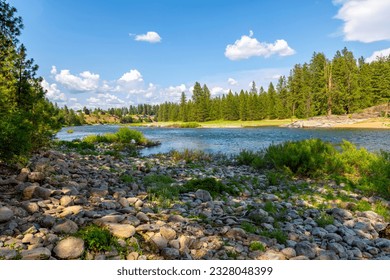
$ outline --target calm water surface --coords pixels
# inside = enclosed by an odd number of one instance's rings
[[[335,143],[339,143],[344,139],[354,143],[360,147],[364,147],[371,151],[383,150],[390,151],[390,130],[356,129],[299,129],[272,127],[252,128],[216,128],[208,129],[204,128],[190,129],[163,128],[134,127],[133,129],[143,132],[146,137],[151,140],[157,140],[161,142],[160,146],[143,149],[141,155],[149,155],[159,153],[166,153],[173,149],[181,151],[185,149],[195,149],[202,150],[209,153],[219,153],[234,154],[239,153],[241,149],[257,150],[268,146],[273,143],[280,143],[289,140],[298,140],[314,138],[318,138]],[[57,138],[64,140],[71,140],[85,137],[90,134],[101,134],[109,132],[116,132],[120,126],[114,125],[96,125],[92,126],[69,127],[64,128],[57,134]],[[74,133],[68,134],[67,129],[73,129]]]

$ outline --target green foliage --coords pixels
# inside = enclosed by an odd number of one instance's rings
[[[133,142],[140,145],[144,145],[148,143],[147,139],[145,138],[141,132],[134,130],[132,130],[126,127],[122,127],[115,133],[108,133],[101,135],[88,135],[82,140],[87,143],[113,143],[130,144]]]
[[[180,161],[183,160],[187,163],[189,163],[201,161],[210,161],[211,159],[210,155],[200,150],[195,150],[185,149],[185,150],[181,152],[174,150],[170,152],[170,156],[176,161]]]
[[[211,195],[214,198],[220,195],[224,192],[225,192],[231,195],[237,195],[240,193],[239,192],[234,186],[230,186],[226,185],[219,181],[214,178],[208,177],[210,178],[198,179],[194,179],[187,182],[187,183],[183,185],[181,193],[182,192],[186,192],[195,191],[199,189],[202,189],[208,191]]]
[[[131,183],[135,180],[134,179],[132,176],[125,174],[121,176],[120,179],[122,182],[127,183]]]
[[[86,249],[97,252],[108,251],[117,246],[117,242],[116,238],[112,235],[108,229],[100,227],[93,224],[79,230],[76,235],[84,240]]]
[[[382,202],[377,202],[376,204],[375,202],[374,208],[373,206],[375,212],[380,215],[383,216],[386,222],[390,222],[390,212],[386,205]]]
[[[245,221],[241,223],[241,228],[247,232],[250,233],[256,233],[257,231],[257,226],[256,226],[251,223]]]
[[[265,252],[266,250],[265,246],[261,242],[257,241],[252,241],[250,244],[249,249],[252,251],[260,251]]]
[[[144,183],[147,187],[148,195],[149,195],[149,199],[157,203],[163,207],[169,207],[171,203],[178,199],[180,192],[179,186],[173,186],[174,181],[171,177],[163,175],[153,174],[144,177]]]
[[[315,220],[319,227],[324,227],[328,225],[330,225],[334,223],[334,217],[324,212],[321,212],[321,213]]]
[[[319,139],[307,139],[309,140],[295,141],[288,141],[281,144],[272,145],[267,148],[264,157],[266,162],[273,167],[282,170],[286,168],[294,174],[299,175],[317,177],[335,171],[337,166],[333,159],[336,153],[336,150],[331,143],[324,142]]]
[[[66,131],[69,135],[70,134],[74,133],[74,130],[73,129],[69,129]]]
[[[279,229],[273,229],[275,230],[267,231],[262,231],[260,234],[260,235],[271,238],[275,238],[276,239],[278,243],[282,244],[286,244],[288,238],[286,233]]]
[[[267,201],[264,206],[264,210],[269,213],[273,214],[277,213],[277,209],[274,203],[270,201]]]
[[[292,141],[288,141],[280,144],[272,145],[260,152],[242,151],[236,158],[238,164],[246,164],[255,167],[256,160],[261,163],[257,166],[267,166],[270,168],[275,168],[279,172],[268,172],[267,177],[270,184],[277,184],[282,180],[286,172],[293,175],[315,178],[324,177],[331,177],[341,181],[346,182],[354,188],[357,188],[370,195],[375,194],[380,195],[386,198],[390,198],[390,153],[385,152],[375,153],[371,153],[363,148],[358,149],[355,145],[347,141],[343,141],[338,149],[330,143],[317,139],[308,139],[310,140]],[[327,199],[333,199],[332,196]]]

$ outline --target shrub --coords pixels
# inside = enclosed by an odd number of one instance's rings
[[[194,179],[189,181],[184,185],[183,186],[181,192],[186,192],[195,191],[199,189],[202,189],[208,191],[211,195],[214,198],[221,194],[225,192],[232,195],[238,195],[240,191],[237,191],[235,187],[231,186],[228,186],[219,181],[218,181],[214,178],[209,177],[211,178],[198,179]]]
[[[137,144],[147,144],[148,142],[147,140],[141,132],[134,130],[132,130],[126,127],[122,127],[115,133],[108,133],[101,135],[88,135],[84,137],[83,141],[89,143],[120,143],[125,144],[132,143],[132,141]]]
[[[265,247],[261,242],[257,241],[254,241],[250,243],[249,249],[252,251],[260,251],[265,252],[266,248]]]
[[[334,217],[324,212],[322,212],[315,220],[319,227],[324,227],[328,225],[330,225],[334,223]]]
[[[258,228],[254,225],[248,222],[245,222],[245,221],[241,223],[241,228],[247,232],[250,233],[256,233],[257,229]]]
[[[275,229],[271,231],[262,231],[260,234],[260,235],[271,238],[275,238],[278,242],[278,243],[282,244],[286,244],[288,238],[286,233],[279,229]]]
[[[146,139],[142,133],[136,130],[132,130],[126,127],[121,127],[115,134],[117,138],[120,143],[131,143],[132,139],[133,140],[138,144],[146,144],[147,140]]]
[[[264,156],[266,163],[277,169],[282,169],[286,168],[294,174],[306,176],[315,176],[315,177],[332,172],[336,169],[333,159],[336,153],[336,150],[331,143],[324,142],[319,139],[308,139],[310,140],[294,141],[288,141],[281,144],[269,146],[266,150]]]
[[[97,252],[103,251],[107,251],[111,250],[113,246],[117,246],[117,242],[116,238],[112,235],[108,229],[100,227],[96,225],[92,224],[78,231],[76,235],[84,240],[86,249]]]
[[[210,161],[211,159],[210,155],[200,150],[195,150],[185,149],[185,150],[181,152],[174,150],[170,152],[170,156],[176,161],[184,160],[186,163],[190,163],[198,161]]]

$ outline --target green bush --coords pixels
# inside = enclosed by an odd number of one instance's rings
[[[126,127],[121,127],[115,134],[117,138],[120,143],[131,143],[132,139],[133,140],[138,144],[146,144],[147,140],[146,139],[142,133],[136,130],[132,130]]]
[[[281,144],[269,146],[266,150],[264,158],[267,163],[273,167],[278,169],[282,169],[286,168],[294,174],[298,175],[319,177],[324,174],[328,174],[336,170],[336,162],[333,160],[337,151],[331,143],[324,142],[319,139],[308,139],[310,140],[294,141],[288,141]]]
[[[92,224],[78,231],[76,235],[84,240],[86,249],[97,252],[103,251],[107,251],[111,250],[113,246],[115,247],[117,246],[117,242],[116,238],[112,235],[108,229],[100,227],[96,225]]]
[[[249,249],[252,251],[260,251],[265,252],[266,250],[265,246],[260,242],[258,241],[254,241],[250,243]]]
[[[181,152],[174,150],[170,152],[170,156],[176,161],[184,160],[186,163],[190,163],[200,161],[210,161],[211,159],[210,155],[200,150],[195,150],[185,149],[185,150]]]
[[[134,130],[132,130],[126,127],[122,127],[115,133],[108,133],[101,135],[87,135],[87,136],[83,138],[83,141],[87,143],[118,143],[125,144],[132,143],[134,140],[134,143],[142,145],[147,144],[149,144],[147,140],[141,132]]]
[[[334,217],[324,212],[322,212],[315,220],[319,227],[324,227],[328,225],[330,225],[334,223]]]
[[[209,177],[211,178],[198,179],[194,179],[189,181],[185,184],[183,186],[181,192],[185,192],[196,191],[196,190],[201,189],[208,191],[211,195],[214,198],[220,195],[224,192],[225,192],[231,195],[237,195],[240,193],[233,186],[229,186],[222,183],[222,182],[218,181],[214,178]]]

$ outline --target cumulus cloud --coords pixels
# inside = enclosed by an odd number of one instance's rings
[[[228,78],[228,83],[233,86],[233,85],[237,85],[238,83],[235,79],[231,78]]]
[[[268,57],[272,55],[287,56],[295,54],[295,50],[288,46],[288,44],[285,40],[281,39],[277,40],[273,43],[260,42],[255,38],[253,38],[253,31],[250,31],[249,36],[243,35],[240,39],[235,41],[235,43],[231,45],[227,45],[225,52],[225,56],[231,60],[238,60],[247,59],[254,56],[259,56]]]
[[[126,82],[130,82],[139,81],[139,82],[143,81],[143,79],[141,73],[139,71],[135,69],[131,69],[130,71],[122,75],[122,76],[119,80],[119,81]]]
[[[386,0],[338,0],[333,2],[336,5],[342,5],[335,17],[345,22],[342,29],[345,41],[358,41],[367,43],[384,40],[390,40],[390,1]]]
[[[162,39],[158,33],[153,31],[150,31],[145,34],[140,34],[135,36],[135,40],[138,41],[143,41],[151,43],[156,43],[161,42]],[[130,35],[132,35],[131,33]]]
[[[229,91],[229,89],[225,89],[221,87],[217,86],[213,87],[212,87],[210,91],[212,96],[218,96],[223,94],[227,94]]]
[[[386,57],[390,56],[390,48],[386,49],[385,49],[373,52],[373,53],[370,57],[366,58],[366,60],[365,61],[369,63],[374,61],[381,57]]]
[[[182,85],[175,86],[171,86],[165,89],[164,92],[165,92],[171,97],[177,97],[181,96],[182,92],[184,92],[188,89],[187,88],[185,84],[180,84]]]
[[[59,74],[55,66],[52,66],[51,73],[54,77],[55,81],[72,91],[81,92],[88,91],[92,91],[97,89],[99,85],[99,75],[87,71],[81,72],[78,76],[71,74],[69,70],[60,70]]]
[[[49,84],[44,78],[43,81],[42,80],[41,85],[46,92],[46,97],[50,100],[54,102],[63,102],[67,101],[67,98],[65,94],[58,89],[57,84]]]
[[[112,94],[106,93],[105,94],[101,93],[102,94],[98,94],[97,97],[92,96],[86,100],[93,106],[107,107],[106,105],[108,105],[108,107],[114,106],[123,105],[125,104],[125,101],[124,101],[117,96]]]

